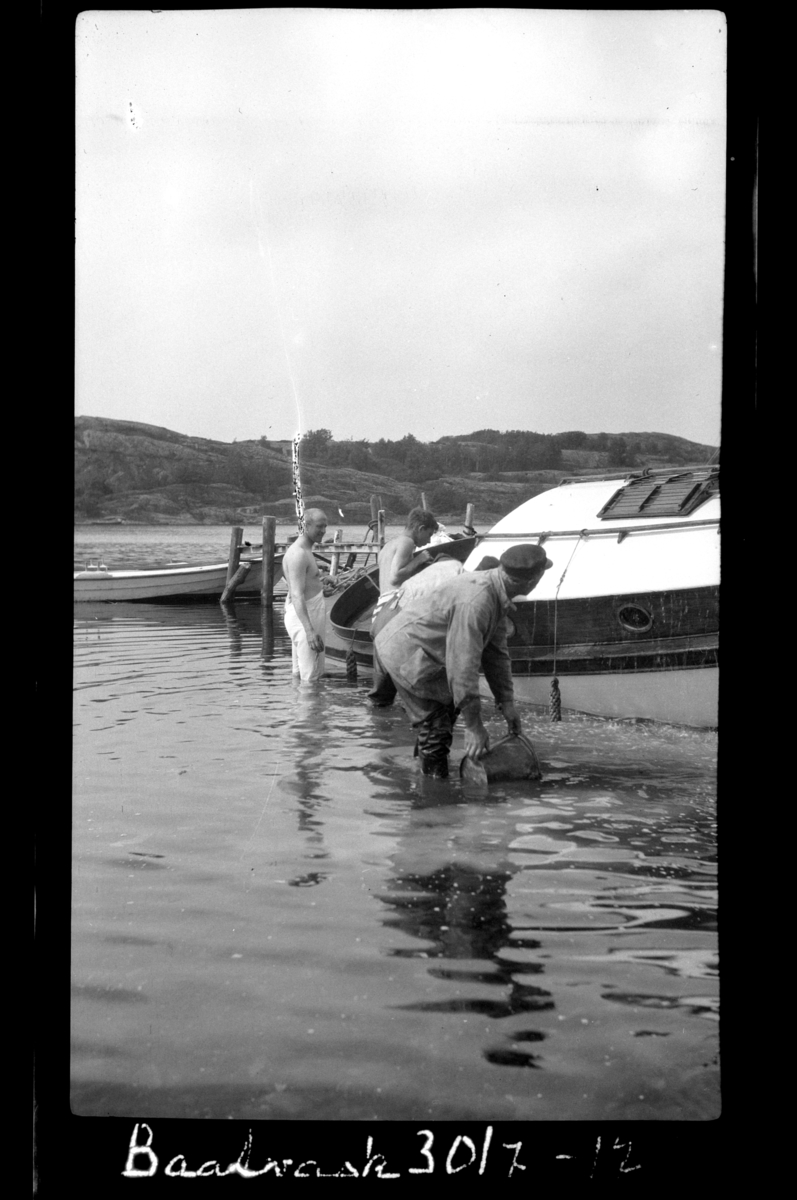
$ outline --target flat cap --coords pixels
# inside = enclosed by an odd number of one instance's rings
[[[500,557],[500,565],[508,572],[517,576],[531,576],[539,571],[541,566],[546,570],[553,566],[552,561],[548,559],[542,546],[535,544],[526,543],[509,547]]]

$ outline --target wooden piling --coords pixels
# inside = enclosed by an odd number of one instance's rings
[[[228,585],[238,569],[240,561],[241,545],[244,529],[240,526],[232,527],[231,534],[230,547],[226,580],[227,585]]]
[[[275,644],[274,639],[274,614],[273,605],[268,605],[264,603],[261,606],[261,632],[262,636],[261,657],[265,659],[273,657]]]
[[[240,564],[231,578],[229,578],[220,599],[222,605],[227,603],[232,597],[237,588],[247,576],[251,568],[251,562],[245,562]]]
[[[385,545],[385,510],[380,508],[377,517],[377,538],[380,549]]]
[[[427,501],[425,492],[421,492],[421,508],[427,511]]]
[[[464,533],[472,535],[475,531],[473,527],[474,507],[473,503],[468,503],[466,507],[466,511],[464,525]]]
[[[262,523],[262,562],[261,585],[261,603],[264,608],[271,608],[273,604],[273,598],[275,571],[276,516],[264,516]]]

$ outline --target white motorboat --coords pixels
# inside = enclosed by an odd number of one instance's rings
[[[719,467],[707,466],[563,479],[560,485],[523,503],[482,536],[465,561],[465,569],[475,569],[486,554],[498,558],[507,547],[529,541],[543,544],[553,564],[529,598],[516,598],[511,616],[508,643],[517,698],[548,706],[553,678],[557,678],[561,708],[618,719],[638,718],[712,729],[718,724],[719,556]],[[337,600],[330,615],[330,650],[351,653],[364,665],[370,661],[368,625],[377,590],[374,581],[361,581]]]
[[[516,598],[508,642],[517,697],[547,704],[552,678],[558,678],[562,708],[617,718],[644,718],[701,727],[716,727],[718,718],[720,538],[719,467],[648,471],[617,477],[563,479],[560,486],[531,499],[497,523],[465,563],[473,569],[486,552],[499,558],[504,549],[523,541],[541,542],[553,564],[529,598]]]

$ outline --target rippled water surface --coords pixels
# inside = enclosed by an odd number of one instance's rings
[[[715,735],[571,717],[554,726],[536,709],[521,710],[543,766],[543,782],[493,785],[486,796],[467,794],[458,781],[422,781],[413,766],[411,730],[402,709],[371,711],[365,703],[367,677],[351,683],[337,667],[315,688],[295,684],[279,605],[265,627],[257,604],[227,612],[213,604],[179,607],[116,605],[75,607],[75,744],[73,834],[73,1110],[88,1115],[372,1120],[709,1119],[718,1115],[718,988],[715,919]],[[500,737],[504,721],[491,716],[490,730]]]
[[[74,544],[74,568],[81,571],[90,563],[96,565],[101,562],[111,570],[148,569],[181,563],[189,565],[208,564],[226,561],[229,553],[231,530],[229,526],[190,525],[184,526],[146,526],[132,525],[76,525]],[[363,542],[368,532],[365,527],[345,525],[341,526],[344,541]],[[244,526],[243,541],[259,545],[262,541],[262,524]],[[294,522],[276,526],[276,541],[283,544],[298,531]],[[335,512],[329,512],[330,523],[325,540],[331,541],[337,526]],[[401,527],[391,526],[386,528],[386,538],[399,532]]]

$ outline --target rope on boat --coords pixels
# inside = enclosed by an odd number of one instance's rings
[[[551,683],[549,712],[551,723],[561,722],[561,697],[558,678],[556,674],[557,647],[558,633],[558,601],[559,591],[575,554],[583,538],[589,535],[587,530],[581,530],[574,548],[558,582],[554,599],[554,629],[553,652],[553,675]]]
[[[334,579],[330,577],[326,578],[324,582],[324,592],[328,597],[338,591],[343,590],[361,578],[366,577],[373,583],[369,575],[368,570],[365,563],[351,569],[344,569],[338,572]],[[378,592],[378,587],[374,585]]]

